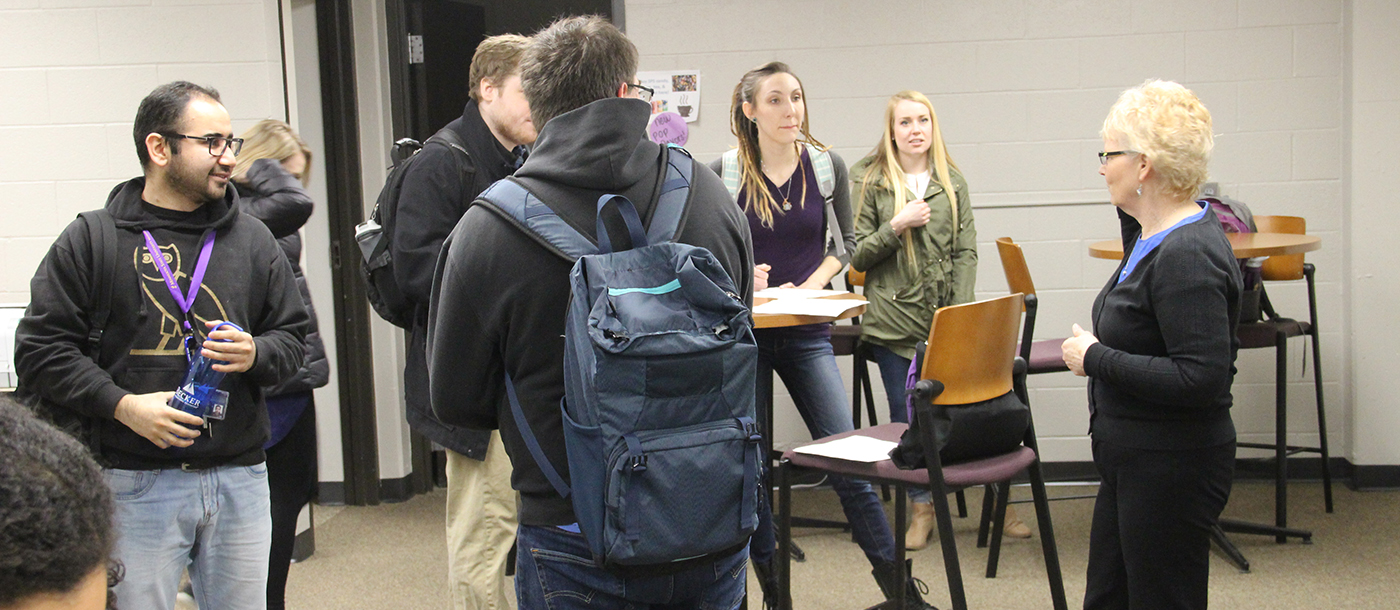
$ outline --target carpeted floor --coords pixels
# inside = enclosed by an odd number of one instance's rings
[[[1356,492],[1336,486],[1336,513],[1323,513],[1320,483],[1296,483],[1290,486],[1290,525],[1314,531],[1313,544],[1275,544],[1272,537],[1231,535],[1251,563],[1251,571],[1243,574],[1217,554],[1212,558],[1211,607],[1223,609],[1331,608],[1392,610],[1400,604],[1400,492]],[[368,507],[317,507],[315,556],[291,568],[287,607],[297,610],[360,608],[451,608],[446,592],[446,554],[443,536],[443,496],[440,491],[402,503]],[[846,533],[811,529],[795,533],[809,560],[793,564],[794,607],[805,610],[865,608],[881,599],[862,554]],[[985,580],[986,550],[975,548],[976,518],[953,520],[969,603],[971,608],[1038,609],[1051,607],[1039,539],[1005,541],[998,578]],[[1092,500],[1052,501],[1051,508],[1070,608],[1081,606]],[[1225,516],[1260,521],[1272,521],[1272,484],[1263,482],[1238,482]],[[915,575],[929,584],[928,600],[943,609],[950,608],[941,552],[935,541],[928,549],[912,553]],[[840,518],[840,506],[829,489],[794,491],[795,514]],[[1092,487],[1055,487],[1051,496],[1092,493]],[[1017,504],[1025,521],[1034,524],[1031,504]],[[750,578],[751,608],[760,608],[756,585]],[[1029,489],[1017,487],[1012,499],[1029,499]],[[981,492],[971,492],[969,500],[975,515]]]

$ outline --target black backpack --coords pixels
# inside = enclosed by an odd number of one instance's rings
[[[362,254],[361,274],[366,284],[368,300],[378,315],[396,326],[407,329],[412,325],[415,306],[402,292],[395,279],[391,247],[391,241],[395,226],[395,218],[405,176],[420,151],[428,145],[436,144],[448,147],[453,151],[464,180],[469,180],[474,173],[474,167],[459,135],[449,127],[445,127],[421,144],[411,138],[403,138],[393,144],[391,154],[394,164],[378,197],[370,219],[356,226],[355,237]]]
[[[113,286],[120,260],[117,242],[117,229],[114,219],[106,209],[81,212],[77,217],[85,222],[91,246],[92,265],[89,271],[90,284],[86,318],[89,328],[87,339],[82,352],[100,366],[104,365],[102,357],[102,338],[110,317]],[[20,384],[14,391],[15,400],[80,441],[90,450],[96,459],[101,459],[101,425],[97,420],[51,404],[31,388]],[[31,312],[27,307],[26,316]],[[121,188],[120,184],[113,192]]]

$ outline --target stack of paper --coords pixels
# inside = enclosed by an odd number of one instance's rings
[[[754,294],[754,298],[779,299],[805,299],[844,295],[844,294],[850,294],[844,291],[832,290],[819,290],[792,288],[784,288],[770,287]]]
[[[850,461],[869,463],[879,462],[888,459],[891,451],[897,447],[897,443],[859,435],[855,435],[828,442],[803,446],[794,450],[795,452]]]
[[[837,299],[798,298],[794,299],[780,299],[757,305],[752,309],[755,314],[780,314],[813,316],[838,317],[849,309],[865,305],[865,301],[852,299]]]

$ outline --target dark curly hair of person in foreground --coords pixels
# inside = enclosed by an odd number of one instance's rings
[[[45,601],[60,601],[82,608],[116,608],[111,589],[121,578],[121,565],[111,559],[116,536],[112,521],[113,507],[111,495],[98,466],[80,442],[36,417],[5,394],[0,394],[0,610],[23,608]]]

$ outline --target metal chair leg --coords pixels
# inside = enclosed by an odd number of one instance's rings
[[[1057,610],[1067,610],[1066,596],[1049,507],[1049,502],[1041,464],[1038,457],[1028,468],[1037,516],[1037,520],[1047,572],[1053,607]]]
[[[992,519],[996,494],[994,493],[993,486],[988,486],[984,487],[983,501],[978,530],[977,548],[986,548],[988,544],[990,525]]]
[[[939,535],[939,542],[942,550],[950,596],[953,610],[967,610],[967,603],[951,520],[950,507],[947,499],[946,490],[939,487],[932,490],[932,500],[934,504]]]
[[[1280,330],[1276,335],[1276,407],[1275,488],[1275,525],[1280,528],[1287,528],[1287,486],[1288,482],[1287,415],[1287,336]],[[1281,535],[1276,537],[1276,542],[1281,544],[1286,542],[1286,537]]]
[[[1324,401],[1323,380],[1320,364],[1320,349],[1317,329],[1314,324],[1311,328],[1311,334],[1317,415],[1319,439],[1319,447],[1322,463],[1322,474],[1324,486],[1324,497],[1325,509],[1328,514],[1333,513],[1333,505],[1332,482]]]
[[[990,525],[991,535],[986,574],[986,578],[995,578],[999,562],[999,556],[1004,535],[1004,526],[1009,497],[1009,481],[998,484],[995,493],[995,508],[993,517]]]

